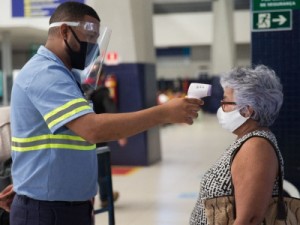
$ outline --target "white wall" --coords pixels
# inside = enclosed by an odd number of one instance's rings
[[[200,73],[207,73],[210,75],[217,75],[215,74],[211,74],[210,48],[211,46],[195,46],[191,48],[191,52],[190,56],[178,57],[180,56],[174,57],[158,57],[156,65],[156,71],[157,79],[161,79],[188,78],[192,79],[197,78]],[[240,44],[236,46],[236,61],[235,66],[249,66],[251,62],[250,59],[250,44]]]
[[[213,38],[213,31],[212,27],[213,21],[212,12],[200,12],[198,13],[184,13],[156,15],[153,16],[154,34],[154,43],[156,47],[181,46],[206,45],[211,45]],[[249,11],[234,11],[234,28],[235,32],[234,34],[235,42],[238,44],[250,43],[250,15]]]
[[[155,47],[192,46],[192,53],[199,51],[203,55],[199,58],[194,56],[191,58],[160,58],[157,62],[157,77],[193,76],[199,72],[209,72],[210,66],[210,46],[212,42],[212,12],[200,12],[198,13],[185,13],[157,15],[153,15],[153,41]],[[42,43],[46,42],[49,17],[41,18],[11,18],[11,0],[1,0],[0,15],[0,43],[1,41],[1,32],[10,32],[13,50],[19,54],[13,56],[13,69],[19,69],[24,62],[30,48],[30,44],[38,43]],[[124,18],[130,18],[130,14],[135,10],[141,10],[141,5],[135,8],[134,5],[126,4],[126,1],[113,1],[113,5],[119,9],[114,11],[111,7],[112,0],[88,0],[87,3],[95,8],[99,14],[104,24],[112,27],[113,31],[108,50],[122,52],[121,56],[125,62],[135,62],[135,58],[143,58],[134,51],[129,51],[128,48],[133,49],[135,40],[129,39],[126,35],[128,29],[133,32],[138,23],[144,24],[143,20],[138,21],[134,20],[126,19],[122,21],[122,16],[116,16],[122,14]],[[238,48],[237,61],[237,65],[248,65],[250,61],[249,45],[250,41],[250,15],[249,11],[235,11],[234,16],[235,43],[239,45],[246,46],[246,48]],[[136,37],[144,40],[136,42],[139,48],[143,48],[143,43],[146,39],[148,34],[144,32],[146,36]],[[145,52],[150,51],[147,47],[141,52],[144,58],[149,58]],[[147,40],[151,41],[152,37]],[[136,0],[132,0],[134,4]]]
[[[171,14],[155,15],[153,16],[154,36],[154,45],[161,48],[182,46],[186,47],[191,46],[191,56],[179,57],[161,57],[157,59],[157,78],[171,79],[179,77],[182,78],[196,78],[201,73],[211,73],[211,68],[210,47],[213,41],[213,17],[211,12],[200,12],[198,13],[183,13]],[[236,59],[235,66],[246,66],[250,65],[250,40],[251,36],[250,25],[250,11],[234,11],[234,36],[236,47]]]

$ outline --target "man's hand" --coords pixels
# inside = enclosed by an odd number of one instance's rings
[[[197,118],[198,116],[198,110],[199,112],[201,106],[204,104],[203,100],[199,99],[191,98],[174,98],[160,106],[164,107],[164,111],[165,113],[163,115],[166,121],[166,123],[182,123],[193,124],[193,119]]]
[[[9,212],[10,211],[10,207],[13,200],[13,198],[15,194],[15,192],[13,190],[13,185],[10,185],[6,187],[0,194],[0,207]]]

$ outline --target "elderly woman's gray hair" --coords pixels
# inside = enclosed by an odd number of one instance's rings
[[[279,79],[274,71],[266,66],[262,65],[257,65],[254,69],[250,68],[236,68],[225,74],[221,78],[221,84],[223,88],[232,88],[234,91],[234,96],[238,107],[241,108],[248,106],[252,107],[254,111],[251,118],[257,121],[262,126],[269,126],[273,124],[278,115],[283,102],[282,86]]]

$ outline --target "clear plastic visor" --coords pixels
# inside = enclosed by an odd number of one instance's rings
[[[98,38],[98,42],[99,50],[91,62],[86,68],[85,70],[81,71],[80,75],[81,77],[81,82],[83,89],[88,91],[97,89],[99,77],[101,72],[105,57],[107,49],[109,43],[112,30],[110,28],[106,27],[101,27],[100,32],[100,37]]]

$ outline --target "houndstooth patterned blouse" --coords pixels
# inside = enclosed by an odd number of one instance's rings
[[[231,157],[234,151],[240,147],[246,140],[252,136],[258,136],[263,137],[269,140],[276,146],[276,150],[278,153],[280,159],[281,165],[282,175],[283,173],[283,160],[279,149],[277,143],[276,139],[273,133],[269,131],[253,131],[234,141],[211,168],[205,173],[200,183],[200,191],[199,196],[193,211],[191,215],[190,221],[190,225],[206,225],[207,223],[203,201],[204,199],[222,196],[225,195],[230,195],[232,191],[230,164]],[[273,191],[273,195],[278,195],[278,181],[276,181],[274,185]]]

